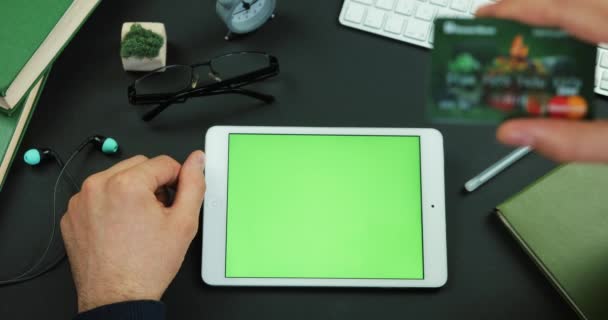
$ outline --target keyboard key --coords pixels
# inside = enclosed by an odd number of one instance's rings
[[[463,13],[452,10],[450,9],[442,8],[438,10],[436,17],[439,18],[461,18],[465,15]]]
[[[428,33],[430,28],[430,24],[431,23],[415,19],[411,19],[413,20],[409,21],[405,32],[405,36],[416,39],[422,41],[427,41]]]
[[[394,5],[394,0],[378,0],[376,4],[376,7],[387,10],[392,10]]]
[[[431,0],[431,4],[432,4],[445,7],[446,6],[448,5],[448,0]]]
[[[601,62],[600,66],[603,68],[604,68],[608,69],[608,51],[604,51],[601,58]]]
[[[602,75],[602,81],[608,81],[608,71],[604,71]]]
[[[428,42],[432,44],[434,43],[434,25],[431,25],[430,34],[429,32]]]
[[[471,3],[471,1],[469,0],[453,0],[451,7],[453,9],[462,12],[467,12]]]
[[[604,90],[608,90],[608,80],[603,80],[602,82],[601,80],[600,89]]]
[[[378,29],[381,28],[384,19],[385,13],[384,11],[378,9],[372,8],[370,8],[367,14],[365,21],[365,25],[374,28]]]
[[[399,15],[391,15],[387,20],[385,27],[385,31],[396,34],[401,34],[403,29],[403,25],[406,19]]]
[[[361,23],[366,10],[366,7],[362,5],[354,3],[350,3],[346,13],[345,15],[345,19],[352,22],[357,23]]]
[[[493,3],[486,0],[474,0],[473,4],[471,7],[470,12],[471,14],[475,14],[477,10],[481,7],[487,5],[485,4],[489,4]]]
[[[431,5],[425,4],[420,4],[417,9],[416,16],[418,18],[427,21],[431,21],[434,17],[435,13],[435,9],[436,8]]]
[[[411,15],[413,11],[415,4],[415,0],[397,0],[399,1],[397,4],[395,11],[398,13],[405,15]]]
[[[370,5],[374,4],[373,3],[373,0],[354,0],[354,1],[365,4]]]

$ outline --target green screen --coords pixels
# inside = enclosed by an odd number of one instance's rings
[[[384,136],[275,135],[255,134],[229,134],[226,266],[226,278],[329,278],[372,279],[424,279],[422,227],[420,137]]]

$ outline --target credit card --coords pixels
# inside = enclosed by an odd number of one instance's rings
[[[428,114],[432,120],[442,122],[469,123],[498,123],[508,118],[521,117],[539,117],[573,119],[589,119],[593,117],[592,103],[594,96],[594,82],[596,58],[596,46],[579,41],[560,29],[530,26],[511,21],[494,19],[436,19],[434,47],[432,51],[432,68]]]

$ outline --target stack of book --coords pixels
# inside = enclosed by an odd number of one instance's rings
[[[2,16],[0,20],[0,190],[3,185],[16,151],[40,96],[52,64],[62,50],[75,34],[82,24],[94,10],[100,0],[4,0],[0,5]]]

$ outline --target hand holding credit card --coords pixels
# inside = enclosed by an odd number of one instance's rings
[[[592,102],[594,95],[594,73],[596,57],[596,47],[579,41],[559,29],[529,26],[510,21],[491,19],[437,19],[435,27],[435,48],[432,53],[431,95],[427,113],[434,121],[461,123],[499,123],[506,119],[518,117],[538,117],[568,119],[590,119],[593,114]]]

